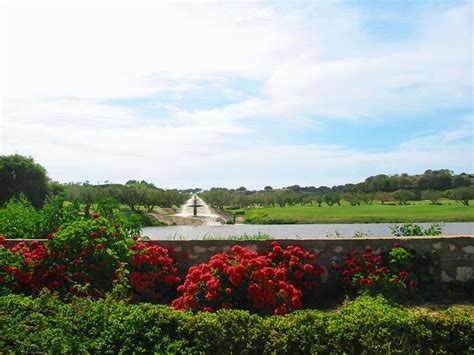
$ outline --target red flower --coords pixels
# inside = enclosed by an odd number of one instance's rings
[[[99,243],[95,245],[95,247],[97,251],[100,251],[104,249],[104,248],[103,244]]]
[[[92,238],[99,238],[99,233],[95,232],[92,232],[91,235]]]
[[[93,219],[97,219],[101,216],[98,214],[93,214],[92,217]]]
[[[417,282],[415,281],[410,281],[409,286],[411,288],[413,288],[417,286]]]
[[[62,264],[59,264],[57,267],[58,271],[60,272],[64,272],[66,270],[66,266]]]
[[[47,240],[52,240],[54,238],[54,234],[53,233],[49,233],[47,237],[49,239]]]
[[[393,247],[396,248],[400,248],[401,247],[400,243],[395,243]]]

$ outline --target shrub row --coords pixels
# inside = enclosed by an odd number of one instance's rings
[[[300,310],[286,316],[260,316],[241,310],[220,310],[216,313],[180,311],[167,306],[143,303],[133,305],[108,299],[75,298],[69,303],[65,303],[48,291],[44,291],[39,297],[12,295],[0,297],[0,351],[70,353],[203,353],[216,354],[249,353],[277,353],[281,354],[308,353],[441,353],[474,354],[474,320],[472,316],[473,308],[461,309],[451,308],[445,311],[434,312],[411,310],[392,303],[381,297],[362,296],[345,304],[335,312],[323,312],[315,310]]]

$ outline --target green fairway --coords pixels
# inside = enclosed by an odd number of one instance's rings
[[[276,207],[252,208],[238,211],[245,212],[245,223],[254,224],[293,224],[316,223],[392,223],[415,222],[470,222],[474,221],[474,205],[464,206],[451,201],[440,205],[432,205],[427,202],[414,202],[408,205],[384,205],[378,204],[355,206],[351,206],[343,201],[340,206],[336,205],[331,207],[327,206],[320,207],[314,206],[303,206],[299,205],[284,207]]]

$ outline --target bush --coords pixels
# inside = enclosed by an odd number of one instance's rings
[[[430,227],[426,228],[416,224],[410,223],[406,223],[402,225],[395,225],[391,227],[391,233],[395,236],[434,236],[441,235],[442,231],[442,224],[438,223],[433,223]]]
[[[344,284],[346,291],[349,295],[359,295],[364,293],[368,293],[372,295],[379,294],[383,294],[395,298],[405,297],[417,287],[417,278],[415,274],[410,271],[411,261],[411,254],[404,249],[397,245],[396,247],[389,251],[388,255],[374,255],[371,248],[367,248],[362,254],[356,249],[344,259],[343,265],[336,268]]]
[[[0,209],[0,234],[10,239],[14,238],[23,239],[46,238],[49,233],[63,224],[68,223],[81,218],[79,214],[79,205],[77,202],[65,204],[65,195],[59,195],[55,196],[51,195],[46,198],[43,208],[37,211],[28,200],[23,196],[17,199],[10,200],[3,209]]]
[[[123,298],[127,296],[128,283],[134,289],[134,299],[161,302],[170,302],[176,295],[176,284],[180,282],[177,266],[178,255],[157,245],[149,246],[147,242],[138,241],[138,237],[129,235],[113,217],[108,219],[95,214],[91,219],[83,219],[66,224],[54,233],[50,233],[46,245],[35,240],[19,242],[10,249],[3,246],[4,237],[0,237],[0,295],[13,291],[28,294],[38,294],[44,287],[57,291],[64,296],[81,293],[102,297],[106,292],[111,290],[114,284],[122,284],[125,288],[122,293]]]
[[[474,322],[472,305],[467,311],[452,309],[435,312],[411,310],[392,303],[381,297],[374,298],[365,296],[345,304],[335,312],[324,312],[313,310],[298,311],[288,315],[263,317],[239,310],[221,310],[215,313],[177,311],[167,306],[144,304],[134,305],[106,300],[93,300],[89,298],[75,298],[65,304],[56,296],[45,292],[36,298],[13,295],[0,297],[0,349],[5,352],[98,353],[200,353],[207,354],[264,353],[292,354],[301,353],[397,353],[401,354],[422,353],[441,353],[472,354],[474,350]]]
[[[289,311],[302,307],[303,290],[307,290],[319,286],[319,275],[324,271],[319,267],[307,262],[315,258],[314,254],[305,251],[299,246],[288,246],[284,249],[276,242],[272,242],[272,250],[261,255],[237,245],[233,246],[230,254],[224,253],[213,255],[209,262],[190,267],[189,272],[183,285],[179,286],[177,290],[183,294],[172,303],[175,308],[208,311],[213,311],[219,308],[234,308],[245,309],[262,314],[285,314]]]
[[[0,209],[0,234],[9,239],[16,238],[23,238],[27,239],[39,237],[40,233],[38,227],[40,218],[39,214],[29,201],[23,196],[17,199],[11,199],[4,208]]]

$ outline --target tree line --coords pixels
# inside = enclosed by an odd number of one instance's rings
[[[48,178],[45,169],[31,158],[18,155],[0,156],[0,207],[10,200],[23,194],[35,208],[40,208],[48,195],[57,195],[63,193],[69,201],[80,201],[84,207],[84,213],[89,214],[92,205],[100,202],[103,209],[108,205],[126,204],[133,212],[142,206],[151,212],[155,207],[169,208],[182,205],[189,197],[191,193],[199,193],[202,198],[214,207],[219,208],[229,207],[242,208],[254,205],[269,206],[291,206],[297,204],[319,206],[326,205],[330,206],[339,205],[343,199],[355,207],[363,203],[369,204],[378,199],[382,204],[393,202],[404,204],[411,200],[429,200],[434,204],[443,197],[458,201],[465,205],[469,205],[469,200],[474,199],[474,175],[463,173],[457,175],[446,169],[425,171],[422,175],[382,175],[370,176],[361,183],[332,186],[311,186],[303,187],[296,185],[275,189],[266,185],[263,190],[251,191],[242,186],[236,189],[213,188],[205,192],[198,188],[184,190],[159,188],[149,182],[131,180],[124,184],[113,184],[109,183],[94,185],[87,182],[62,184]]]
[[[374,201],[379,201],[383,204],[393,202],[403,205],[412,200],[429,200],[433,204],[437,204],[442,197],[458,201],[464,205],[469,205],[469,200],[474,199],[474,175],[463,173],[456,175],[446,169],[440,170],[427,170],[421,175],[399,174],[391,176],[383,174],[369,177],[362,182],[355,184],[351,183],[329,187],[325,186],[314,186],[302,187],[298,185],[294,185],[278,189],[267,186],[262,190],[256,191],[249,191],[244,186],[237,189],[213,188],[200,194],[208,203],[217,208],[228,206],[236,208],[245,208],[254,205],[271,207],[278,206],[283,207],[297,205],[295,204],[320,206],[324,204],[328,206],[340,205],[342,199],[354,207],[363,203],[370,204]]]

